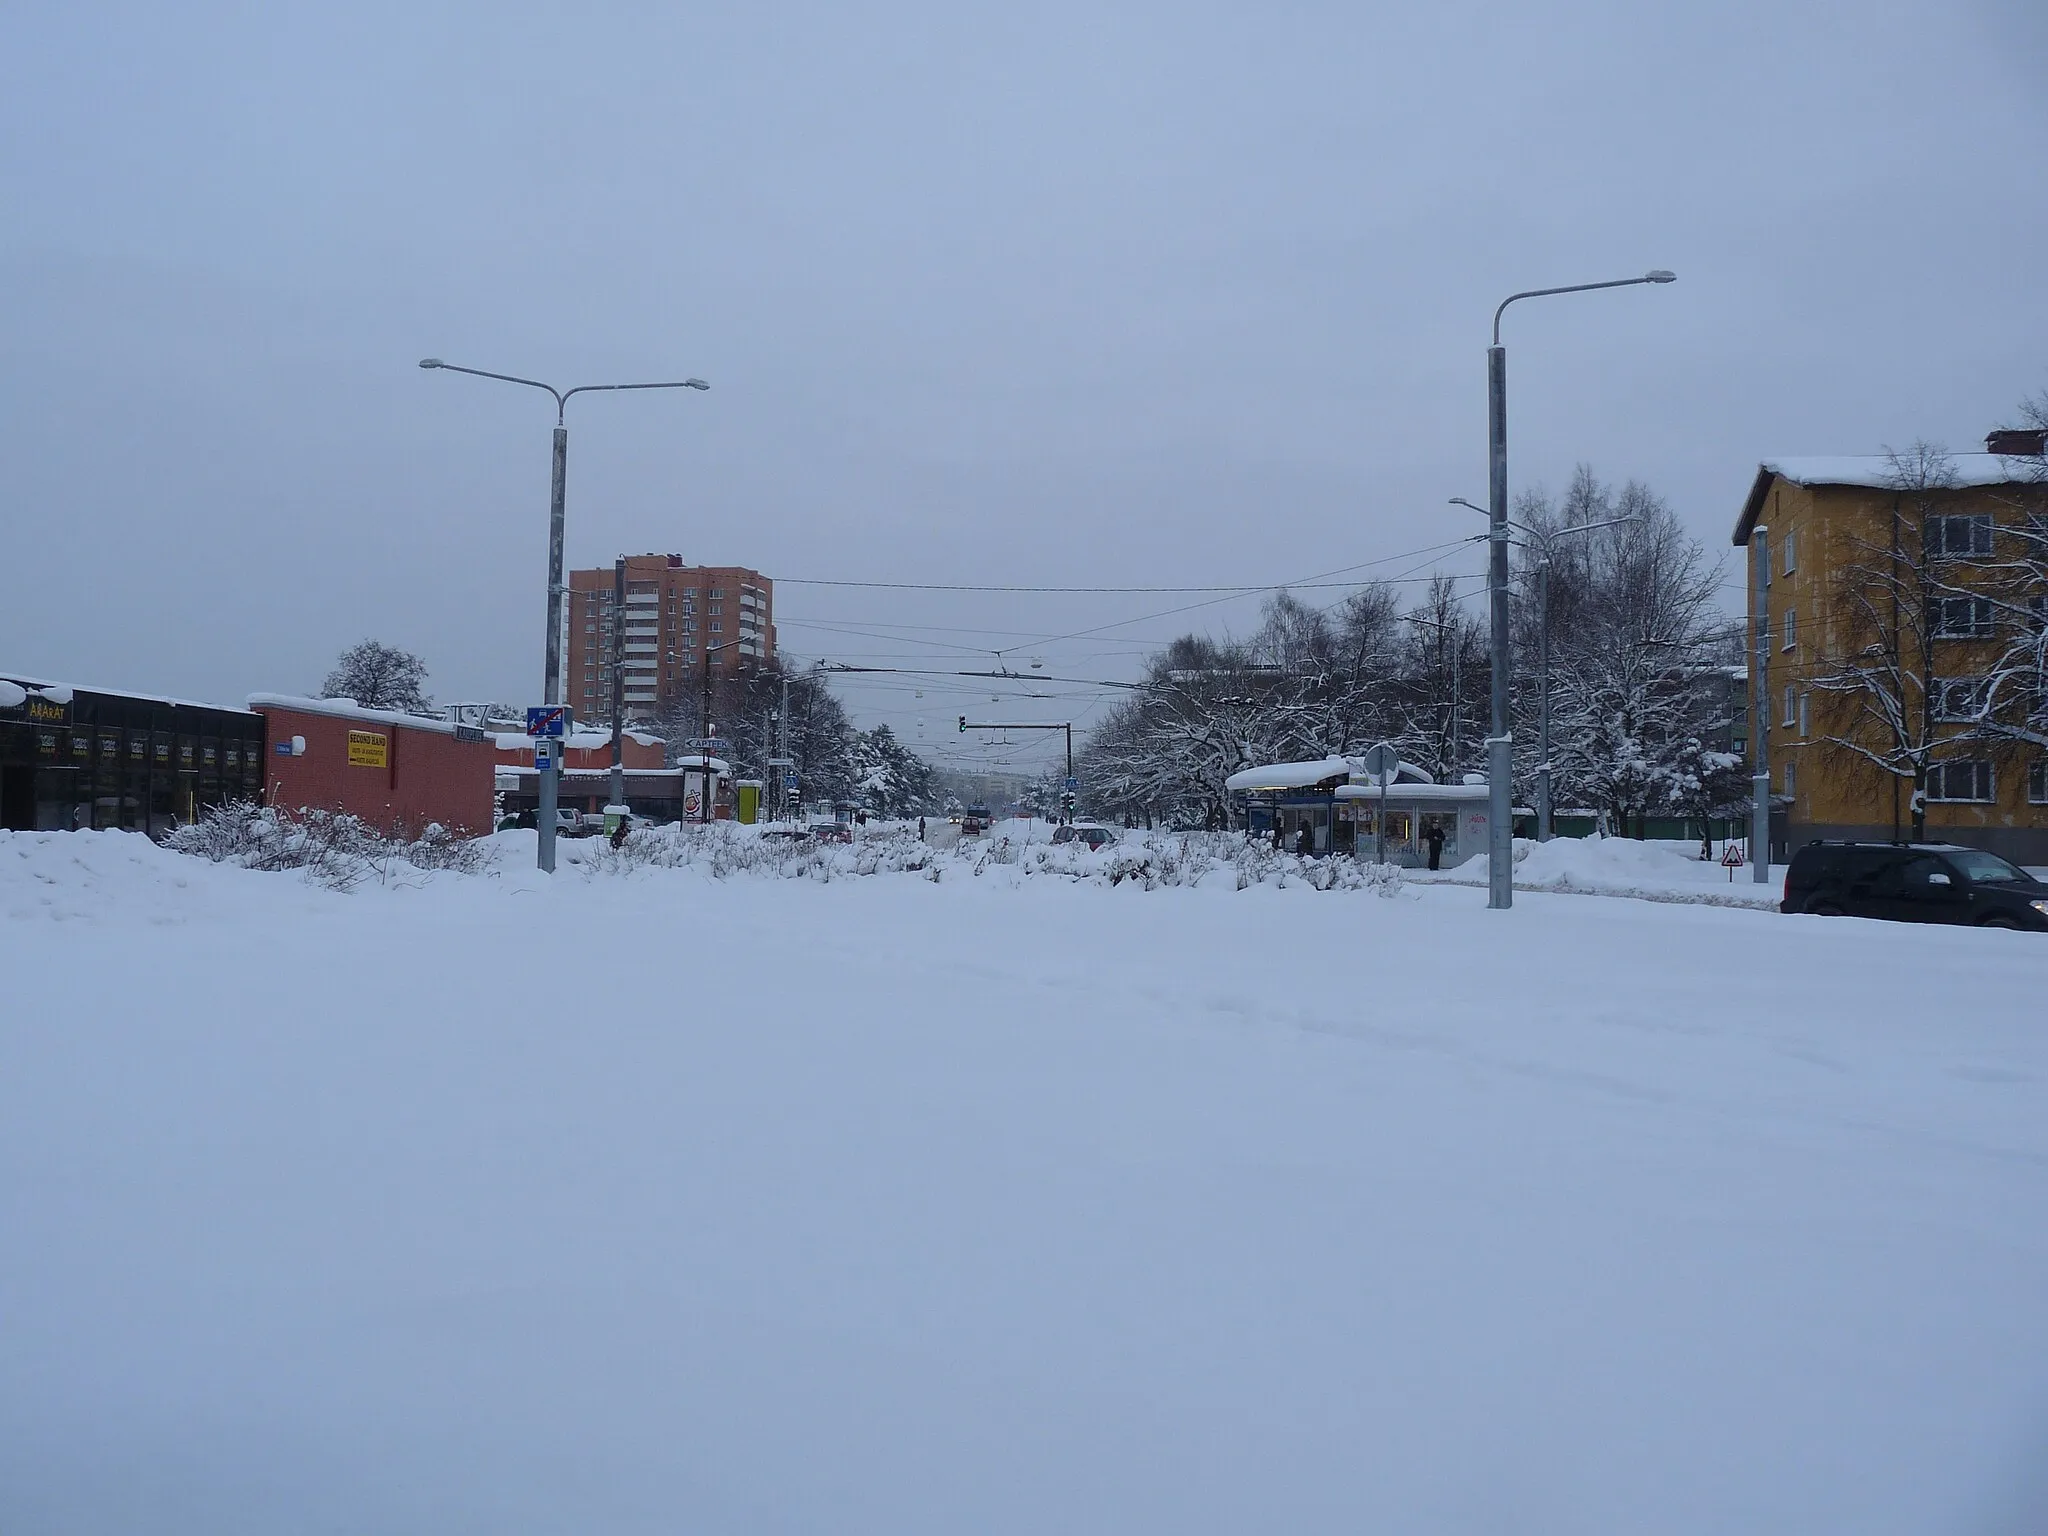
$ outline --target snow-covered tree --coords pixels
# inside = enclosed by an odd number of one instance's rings
[[[850,750],[853,793],[864,808],[887,817],[908,817],[931,811],[940,802],[933,766],[903,745],[886,723],[855,734]]]
[[[1718,573],[1700,542],[1688,535],[1667,502],[1638,481],[1612,492],[1581,464],[1565,496],[1554,505],[1539,490],[1518,501],[1516,520],[1532,531],[1520,558],[1526,576],[1547,552],[1551,669],[1553,797],[1557,804],[1578,803],[1603,810],[1623,827],[1657,813],[1682,811],[1696,799],[1701,754],[1725,724],[1726,692],[1702,686],[1702,677],[1733,654],[1728,619],[1714,604]],[[1523,603],[1518,617],[1516,726],[1520,739],[1533,744],[1539,687],[1535,604]],[[1535,756],[1524,752],[1518,767],[1526,774]]]
[[[431,701],[423,690],[428,668],[420,657],[370,638],[343,650],[321,686],[323,698],[350,698],[363,707],[422,714],[431,713]]]
[[[827,804],[847,796],[851,786],[850,750],[856,732],[844,707],[817,671],[788,668],[778,659],[744,672],[712,677],[708,710],[702,689],[681,689],[670,712],[654,724],[667,740],[667,755],[672,764],[692,752],[687,743],[713,733],[728,744],[726,751],[736,776],[770,782],[778,771],[767,764],[778,737],[795,763],[804,801]],[[780,723],[786,683],[789,719]]]

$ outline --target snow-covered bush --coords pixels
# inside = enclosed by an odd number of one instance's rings
[[[301,872],[308,880],[335,890],[347,890],[368,880],[384,884],[420,871],[444,870],[476,874],[490,868],[491,858],[487,845],[452,833],[437,823],[429,826],[417,837],[407,837],[401,829],[381,833],[354,815],[318,809],[287,810],[244,802],[234,802],[209,809],[198,821],[175,828],[163,841],[174,851],[252,869]]]
[[[940,851],[905,828],[873,829],[850,845],[770,836],[729,823],[636,828],[617,850],[598,842],[568,844],[569,858],[589,876],[629,875],[645,869],[695,867],[717,879],[754,875],[818,881],[912,872],[938,882],[948,871],[1011,880],[1050,877],[1107,886],[1148,890],[1195,886],[1215,877],[1241,890],[1263,885],[1398,895],[1405,882],[1398,866],[1361,864],[1347,858],[1304,858],[1231,833],[1179,832],[1134,833],[1098,852],[1079,842],[1049,845],[1005,836]]]

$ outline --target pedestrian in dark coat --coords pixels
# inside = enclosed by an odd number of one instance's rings
[[[1428,868],[1433,871],[1438,870],[1445,839],[1444,831],[1439,823],[1432,822],[1425,833],[1428,851]]]
[[[1304,822],[1301,827],[1296,840],[1296,853],[1303,856],[1311,856],[1314,851],[1314,836],[1312,828],[1308,823]]]

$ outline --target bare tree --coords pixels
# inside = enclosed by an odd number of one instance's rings
[[[1855,530],[1844,534],[1846,557],[1838,565],[1830,599],[1834,612],[1811,686],[1820,697],[1817,723],[1826,761],[1836,771],[1890,785],[1894,833],[1901,827],[1903,792],[1913,840],[1924,839],[1928,773],[1936,753],[1945,682],[1939,671],[1936,640],[1960,637],[1954,621],[1965,618],[1973,628],[1976,616],[1945,603],[1951,584],[1940,567],[1949,556],[1941,535],[1930,530],[1958,483],[1953,461],[1942,446],[1917,441],[1909,450],[1889,453],[1890,508],[1878,534]],[[1757,728],[1765,728],[1770,700],[1757,699]]]
[[[421,714],[431,713],[431,701],[423,690],[428,668],[418,656],[367,638],[343,651],[321,686],[323,698],[348,698],[365,707]]]

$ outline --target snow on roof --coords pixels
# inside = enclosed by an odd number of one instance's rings
[[[1797,456],[1763,460],[1759,468],[1801,485],[1840,485],[1885,488],[1895,485],[1897,471],[1890,455],[1867,455]],[[1949,454],[1946,461],[1956,487],[1965,488],[2032,482],[2042,479],[2043,465],[2040,459],[1984,453]]]
[[[198,700],[139,692],[130,689],[66,683],[9,673],[0,673],[0,677],[26,688],[38,690],[69,689],[75,694],[90,693],[108,697],[181,707],[240,713],[246,712],[234,706]]]
[[[1322,760],[1264,765],[1241,770],[1226,778],[1226,790],[1231,792],[1299,788],[1309,787],[1333,777],[1348,778],[1352,770],[1349,760],[1333,755]]]
[[[381,724],[452,736],[457,732],[457,723],[440,718],[364,707],[347,698],[316,698],[258,693],[249,695],[247,701],[251,709],[284,709],[373,724]]]
[[[611,738],[609,730],[574,729],[566,736],[558,739],[567,747],[582,750],[595,750],[609,745]],[[493,732],[494,745],[501,751],[520,751],[529,749],[535,739],[522,732]],[[633,736],[633,732],[627,731],[624,735]]]
[[[670,768],[628,768],[622,770],[627,780],[657,778],[675,778],[687,771],[682,766]],[[612,769],[604,766],[561,769],[562,778],[593,779],[607,779]],[[502,780],[506,776],[534,775],[538,771],[532,764],[498,764],[494,770]],[[714,767],[718,772],[717,762],[714,758]]]
[[[1773,477],[1804,486],[1849,486],[1887,489],[1896,484],[1897,468],[1891,455],[1848,455],[1793,456],[1763,459],[1736,527],[1733,543],[1746,546]],[[1966,489],[2005,485],[2041,484],[2048,480],[2048,463],[2039,457],[1980,453],[1947,454],[1945,462],[1954,489]]]
[[[1365,778],[1360,760],[1334,754],[1323,760],[1256,766],[1230,775],[1225,782],[1226,792],[1252,792],[1307,788],[1334,777],[1355,781]],[[1395,783],[1428,783],[1434,777],[1419,766],[1403,760],[1396,770]]]
[[[1389,801],[1446,802],[1487,800],[1490,791],[1487,783],[1443,784],[1428,782],[1406,782],[1397,780],[1387,791]],[[1334,792],[1336,799],[1351,800],[1378,800],[1381,792],[1377,785],[1364,783],[1339,785]]]
[[[595,749],[609,745],[611,738],[608,728],[575,728],[564,740],[567,746],[579,749]],[[534,739],[521,732],[494,732],[494,743],[499,750],[510,751],[527,750]],[[665,746],[665,738],[629,727],[621,733],[641,746]]]

